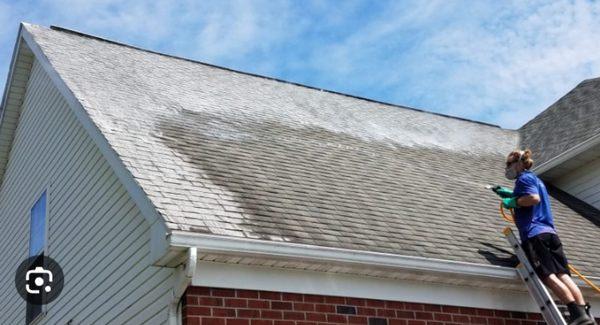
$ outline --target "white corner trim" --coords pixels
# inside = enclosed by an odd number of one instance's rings
[[[110,144],[88,114],[84,107],[54,68],[32,36],[26,28],[27,24],[23,23],[20,31],[20,35],[29,47],[42,67],[66,101],[74,114],[97,146],[142,213],[151,226],[155,221],[162,221],[162,217],[158,213],[155,208],[134,178]]]
[[[169,325],[181,325],[181,299],[186,290],[191,283],[196,274],[198,257],[197,254],[197,249],[192,247],[187,250],[187,256],[185,265],[181,265],[175,269],[175,277],[172,290],[172,298],[169,304],[169,310],[168,315]]]
[[[533,171],[537,173],[537,174],[541,174],[563,163],[579,154],[580,154],[593,147],[600,144],[600,133],[576,145],[538,166],[533,168]]]
[[[540,312],[533,300],[526,291],[503,290],[434,283],[421,281],[399,280],[302,270],[282,269],[271,267],[220,263],[204,261],[200,261],[192,281],[192,286],[202,286],[223,288],[274,291],[333,296],[362,298],[469,307],[528,312]],[[592,299],[590,303],[594,306],[600,306],[600,299]],[[592,308],[595,315],[600,316],[600,309]]]
[[[518,276],[514,268],[444,260],[365,251],[300,244],[218,236],[174,230],[168,237],[169,245],[177,247],[196,247],[202,253],[242,254],[248,256],[259,256],[311,261],[363,265],[373,267],[385,267],[417,271],[431,272],[510,280],[518,280]]]

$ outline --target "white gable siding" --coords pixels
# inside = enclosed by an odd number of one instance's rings
[[[150,227],[92,140],[88,135],[36,60],[33,65],[28,87],[0,195],[0,258],[3,277],[0,278],[0,324],[23,324],[25,317],[25,303],[14,290],[14,271],[19,263],[28,256],[29,210],[43,189],[48,191],[48,254],[62,266],[65,276],[65,285],[61,296],[49,305],[42,324],[66,324],[71,320],[78,324],[166,323],[168,304],[172,295],[173,269],[150,266]]]
[[[597,159],[556,179],[554,183],[557,187],[574,196],[599,209],[600,209],[600,159]]]

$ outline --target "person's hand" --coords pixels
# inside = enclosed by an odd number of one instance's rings
[[[517,203],[518,197],[512,197],[510,198],[506,198],[502,199],[502,204],[504,208],[509,209],[513,209],[518,208],[518,204]]]
[[[493,191],[502,198],[509,198],[513,196],[513,191],[508,188],[497,185],[493,187],[492,186],[492,191]]]

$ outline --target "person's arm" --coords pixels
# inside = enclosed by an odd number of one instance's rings
[[[538,194],[532,194],[528,195],[522,196],[517,199],[517,205],[521,207],[526,207],[533,206],[539,203],[540,202],[540,198]]]

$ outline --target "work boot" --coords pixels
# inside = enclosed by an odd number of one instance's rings
[[[594,321],[588,315],[586,310],[585,305],[579,305],[574,302],[572,302],[567,305],[569,311],[570,317],[569,325],[594,325]]]
[[[587,303],[585,304],[585,308],[586,314],[589,316],[592,321],[594,325],[598,325],[594,317],[591,313],[590,308],[591,310],[591,307],[589,303]]]

